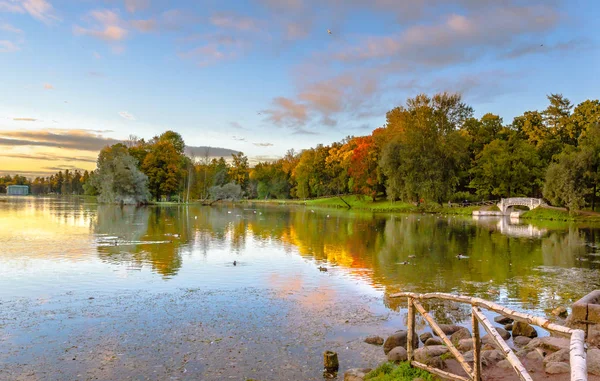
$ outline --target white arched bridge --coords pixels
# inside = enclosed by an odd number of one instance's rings
[[[531,210],[546,204],[542,199],[538,198],[526,198],[521,197],[517,198],[503,198],[497,205],[503,215],[508,215],[512,210],[514,206],[523,206],[528,208]]]

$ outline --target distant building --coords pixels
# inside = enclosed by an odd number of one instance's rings
[[[21,196],[30,194],[29,193],[29,186],[25,185],[8,185],[7,188],[7,195],[16,195]]]

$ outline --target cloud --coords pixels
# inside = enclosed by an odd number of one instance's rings
[[[50,24],[55,21],[59,21],[58,17],[54,16],[54,8],[48,1],[44,0],[24,0],[22,3],[22,7],[34,18],[47,24]]]
[[[234,121],[235,122],[230,122],[230,126],[236,129],[243,130],[248,130],[239,123]]]
[[[277,97],[272,100],[273,105],[271,109],[263,110],[262,112],[267,115],[267,120],[276,125],[293,127],[304,124],[308,119],[308,109],[306,105],[298,103],[291,99],[284,97]]]
[[[102,57],[98,52],[94,51],[92,54],[92,56],[96,59],[101,59]]]
[[[50,129],[44,130],[20,131],[0,131],[0,146],[30,146],[53,147],[80,150],[92,151],[96,152],[108,145],[119,143],[121,141],[110,138],[106,138],[99,134],[95,134],[88,130],[78,129],[72,130]]]
[[[136,11],[144,10],[148,8],[150,4],[150,0],[125,0],[125,8],[126,8],[128,12],[133,13],[138,12]]]
[[[156,20],[152,19],[147,19],[149,20],[135,20],[131,21],[132,26],[136,29],[141,32],[148,32],[153,31],[157,28],[157,24]]]
[[[217,35],[211,35],[203,37],[209,40],[209,41],[203,45],[178,54],[181,59],[191,60],[195,61],[198,67],[204,67],[213,65],[220,62],[232,60],[242,55],[245,50],[249,47],[246,42],[229,36]]]
[[[90,12],[87,18],[92,26],[87,29],[76,24],[73,28],[73,33],[76,35],[90,36],[96,38],[109,42],[116,42],[124,40],[128,35],[128,30],[124,28],[124,23],[116,12],[111,10],[97,10]]]
[[[56,161],[79,162],[87,162],[92,163],[96,162],[96,158],[89,156],[63,156],[51,154],[17,154],[19,153],[11,154],[4,154],[0,153],[0,157],[13,158],[24,159],[48,161]]]
[[[136,118],[131,114],[125,111],[122,111],[118,113],[122,118],[134,121]]]
[[[234,150],[225,148],[204,146],[186,146],[185,151],[186,155],[190,156],[194,156],[198,158],[203,157],[206,155],[211,158],[218,157],[229,157],[233,154],[238,154],[239,152],[238,150]]]
[[[252,143],[256,146],[263,147],[267,147],[274,146],[274,144],[270,143]]]
[[[247,141],[246,138],[234,136],[232,136],[232,138],[233,140],[246,142]]]
[[[0,23],[0,31],[3,31],[16,34],[22,34],[23,32],[22,30],[17,28],[10,24],[6,23]]]
[[[49,90],[53,90],[54,88],[55,87],[51,84],[47,83],[45,83],[43,87],[45,88],[43,89]]]
[[[320,135],[319,133],[301,128],[296,128],[292,134],[293,135]]]
[[[42,167],[42,169],[45,169],[54,171],[58,171],[69,170],[69,171],[73,170],[82,170],[81,168],[76,166],[70,165],[60,165],[56,166],[52,166]]]
[[[234,29],[242,31],[255,31],[259,30],[259,21],[251,17],[238,15],[233,13],[218,13],[211,16],[210,21],[212,25],[223,28]]]
[[[89,71],[88,74],[90,77],[94,77],[101,78],[105,76],[104,73],[96,71]]]
[[[10,53],[15,52],[20,50],[19,46],[13,42],[8,40],[0,40],[0,53]]]
[[[0,1],[0,12],[19,13],[25,13],[25,10],[18,4],[11,0],[9,1]]]
[[[38,120],[39,119],[34,118],[24,117],[17,117],[12,119],[14,120],[12,121],[19,121],[34,122]]]

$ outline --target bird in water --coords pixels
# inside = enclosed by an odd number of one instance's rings
[[[322,266],[320,266],[318,267],[319,271],[323,272],[327,272],[328,270],[328,269]]]
[[[234,260],[233,263],[234,267],[235,266],[237,265],[237,261]]]
[[[461,259],[465,259],[469,258],[469,257],[462,254],[459,254],[455,257],[460,260]]]
[[[416,255],[409,255],[408,258],[416,258]]]
[[[404,261],[397,264],[403,265],[407,265],[410,264],[408,261]]]
[[[586,261],[588,260],[586,258],[578,257],[577,256],[576,260],[581,262]]]

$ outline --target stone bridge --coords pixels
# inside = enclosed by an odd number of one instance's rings
[[[536,208],[542,205],[546,205],[542,199],[536,198],[503,198],[497,205],[501,211],[503,215],[510,214],[510,209],[515,206],[522,206],[527,207],[531,210]]]

